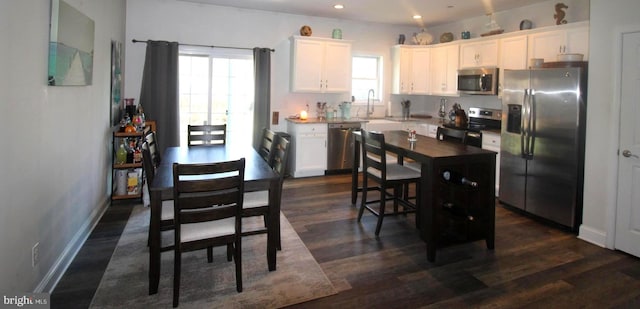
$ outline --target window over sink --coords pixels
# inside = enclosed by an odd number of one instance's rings
[[[382,57],[378,56],[352,56],[352,96],[355,97],[355,103],[366,104],[368,94],[370,89],[374,89],[374,98],[376,99],[375,103],[382,104],[379,99],[382,98]]]

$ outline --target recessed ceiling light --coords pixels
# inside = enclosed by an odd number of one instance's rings
[[[423,17],[420,15],[415,15],[414,14],[413,19],[420,19]]]
[[[338,4],[334,5],[334,8],[337,9],[343,9],[344,7],[345,6],[341,4]]]

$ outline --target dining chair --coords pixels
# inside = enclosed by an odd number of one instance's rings
[[[163,231],[172,230],[174,227],[174,202],[172,196],[162,196],[162,203],[160,209],[160,230]],[[153,157],[148,142],[144,141],[142,144],[143,168],[147,183],[147,186],[151,186],[155,177],[157,165],[153,163]],[[172,246],[161,247],[161,251],[167,251],[172,249]],[[151,238],[151,229],[149,229],[148,242],[148,246]]]
[[[268,163],[271,161],[273,153],[273,148],[275,144],[276,133],[268,128],[263,128],[263,131],[261,143],[259,147],[258,152],[263,159]]]
[[[387,162],[386,157],[386,151],[384,135],[382,133],[362,130],[363,178],[363,188],[369,188],[369,180],[372,180],[378,184],[376,190],[380,192],[379,200],[367,201],[368,190],[362,190],[362,200],[357,219],[360,223],[364,210],[366,209],[378,217],[376,226],[375,235],[378,236],[380,232],[384,216],[389,214],[384,213],[387,200],[387,189],[393,189],[392,197],[394,205],[394,210],[393,215],[401,213],[417,212],[419,203],[420,178],[421,176],[420,172],[399,164]],[[417,192],[416,203],[412,203],[403,198],[402,187],[411,183],[416,183]],[[379,209],[376,210],[368,204],[379,203]],[[403,206],[403,212],[397,212],[399,204]],[[416,214],[416,225],[418,225],[420,215]]]
[[[228,258],[232,258],[235,263],[236,291],[242,292],[241,234],[242,228],[242,218],[241,213],[243,205],[245,158],[238,159],[240,160],[201,164],[173,164],[174,219],[175,223],[174,236],[174,271],[173,294],[173,307],[178,307],[179,297],[181,265],[181,257],[183,252],[206,249],[208,260],[211,264],[213,258],[212,247],[226,245]]]
[[[153,165],[156,167],[160,164],[161,160],[161,157],[159,147],[157,141],[156,132],[154,131],[150,131],[144,135],[144,140],[147,144],[151,155]]]
[[[226,124],[220,124],[218,125],[188,125],[188,146],[206,146],[224,144],[226,143]]]
[[[249,231],[243,231],[242,235],[245,236],[268,233],[268,228],[273,222],[268,222],[269,206],[270,208],[269,197],[269,191],[263,190],[264,191],[245,192],[242,215],[244,217],[262,216],[264,221],[264,228],[256,229]],[[288,159],[290,142],[282,136],[276,135],[276,138],[273,144],[272,157],[269,163],[270,167],[279,175],[279,179],[277,196],[280,197],[282,192],[282,188]],[[278,230],[278,235],[273,235],[277,238],[278,245],[277,249],[282,250],[280,236]],[[280,203],[281,199],[279,198],[275,203]]]

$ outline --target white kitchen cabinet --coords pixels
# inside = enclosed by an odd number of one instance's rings
[[[473,42],[460,44],[460,68],[494,67],[498,66],[498,39],[490,39],[488,40],[484,40]]]
[[[512,70],[523,69],[528,69],[528,59],[527,55],[528,37],[525,35],[519,35],[500,39],[499,44],[499,70],[500,68],[499,77],[499,95],[501,95],[504,78],[504,70],[508,69]]]
[[[323,38],[314,38],[295,36],[292,39],[292,50],[291,73],[290,80],[292,92],[325,93],[342,93],[351,91],[351,43],[347,41]]]
[[[500,133],[497,133],[489,131],[483,131],[482,142],[482,148],[485,149],[497,152],[496,159],[496,164],[495,189],[495,193],[497,197],[499,193],[500,163],[500,146],[501,140]]]
[[[438,125],[436,124],[422,123],[418,123],[420,124],[417,124],[416,132],[417,134],[426,136],[434,138],[436,137]]]
[[[459,59],[459,44],[448,44],[450,45],[438,46],[431,47],[429,76],[430,86],[430,93],[434,95],[457,95],[457,74]]]
[[[292,142],[290,157],[290,169],[294,178],[324,175],[327,165],[327,123],[305,123],[297,124],[292,122],[288,122],[288,132],[291,136]]]
[[[528,38],[528,58],[543,58],[545,62],[553,62],[557,61],[557,55],[561,53],[580,53],[584,55],[584,61],[588,61],[589,39],[589,27],[584,25],[574,26],[563,25],[557,27],[560,29],[530,34]]]
[[[430,49],[425,46],[413,46],[397,45],[392,48],[392,63],[393,67],[392,78],[392,94],[429,94],[429,83],[428,79],[429,71]]]

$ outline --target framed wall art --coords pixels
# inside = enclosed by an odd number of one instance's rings
[[[48,82],[50,86],[67,86],[92,85],[95,22],[79,11],[62,0],[51,0],[51,15],[49,49]]]
[[[110,112],[111,126],[114,126],[118,125],[122,115],[123,106],[121,98],[122,92],[122,43],[112,40],[111,43],[111,89]]]

